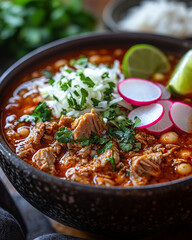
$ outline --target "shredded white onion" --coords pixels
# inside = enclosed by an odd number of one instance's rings
[[[66,65],[60,69],[60,72],[56,73],[53,78],[54,82],[52,85],[48,83],[39,84],[39,90],[41,94],[46,100],[48,106],[53,109],[53,115],[58,118],[61,116],[63,110],[66,110],[66,116],[77,117],[83,114],[91,111],[91,109],[95,109],[96,112],[101,112],[105,111],[110,108],[111,105],[118,103],[122,101],[122,97],[118,94],[117,89],[117,83],[124,79],[124,75],[121,73],[119,65],[120,65],[119,61],[115,60],[113,66],[110,68],[103,64],[95,65],[90,63],[85,67],[77,65],[73,66],[77,69],[72,69],[67,65]],[[73,108],[69,103],[69,99],[73,99],[77,105],[81,106],[82,96],[82,89],[87,92],[87,96],[85,96],[86,99],[83,108],[78,110]],[[114,93],[111,94],[111,98],[109,101],[105,99],[107,94],[104,92],[109,89],[111,84],[113,85],[113,89]],[[94,84],[94,86],[90,86],[82,80],[80,75],[82,72],[85,78],[89,77]],[[69,84],[64,90],[60,87],[65,84]],[[98,105],[95,105],[93,99],[98,100]],[[38,81],[34,83],[38,85]],[[105,75],[105,77],[102,76]]]

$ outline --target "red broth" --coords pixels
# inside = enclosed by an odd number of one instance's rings
[[[70,65],[70,59],[76,59],[81,55],[86,56],[90,62],[97,64],[108,64],[110,67],[115,60],[120,61],[120,67],[122,71],[122,59],[127,49],[95,49],[84,51],[55,60],[39,67],[21,77],[13,87],[13,90],[5,100],[2,111],[3,113],[3,126],[4,136],[10,147],[19,157],[36,168],[61,178],[88,184],[92,184],[110,186],[124,186],[124,187],[159,183],[166,182],[181,178],[192,174],[192,163],[191,159],[192,153],[192,138],[191,134],[186,134],[174,128],[169,131],[174,135],[175,139],[169,142],[164,134],[151,134],[144,130],[135,130],[134,136],[137,142],[141,143],[141,149],[138,151],[124,151],[120,149],[115,138],[111,140],[112,147],[98,155],[98,150],[105,146],[92,143],[86,146],[82,146],[81,142],[60,143],[55,139],[55,135],[60,127],[66,127],[72,134],[76,130],[75,123],[77,119],[64,116],[59,119],[52,115],[49,122],[41,122],[37,123],[33,121],[25,122],[18,121],[23,115],[27,115],[33,112],[39,102],[43,102],[45,100],[41,95],[38,89],[33,87],[33,80],[41,77],[43,69],[54,73],[58,72],[60,67],[66,64]],[[176,56],[167,55],[172,65],[170,73],[159,78],[155,76],[152,80],[166,85],[170,77],[172,72],[179,60]],[[192,105],[190,97],[172,97],[172,101],[180,101]],[[86,118],[96,119],[102,117],[94,113],[89,113]],[[102,125],[103,121],[99,126],[107,132],[110,128]],[[92,127],[86,124],[87,128]],[[97,134],[100,138],[100,133]]]

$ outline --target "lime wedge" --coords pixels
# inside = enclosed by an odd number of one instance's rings
[[[135,78],[151,79],[152,75],[155,73],[165,73],[169,72],[170,68],[170,64],[166,56],[162,51],[155,47],[151,45],[147,44],[137,44],[130,48],[125,54],[123,60],[123,67],[124,73],[126,77]]]
[[[176,67],[169,82],[167,86],[167,89],[171,92],[175,94],[183,95],[192,94],[192,50],[189,50],[182,58]]]

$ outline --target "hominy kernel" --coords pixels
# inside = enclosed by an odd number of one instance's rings
[[[29,130],[29,129],[25,127],[21,127],[17,129],[18,134],[22,136],[23,137],[27,137],[28,136],[30,131]]]
[[[105,62],[111,61],[112,59],[112,57],[107,55],[106,55],[102,57],[102,61]]]
[[[33,102],[36,103],[43,102],[44,100],[44,98],[40,96],[36,96],[38,97],[33,98]]]
[[[114,56],[119,56],[123,54],[123,50],[121,49],[115,49],[114,52]]]
[[[186,163],[181,163],[183,164],[178,165],[176,169],[178,173],[182,175],[186,175],[192,172],[192,166],[190,164]]]
[[[188,159],[186,158],[191,157],[191,151],[187,149],[183,150],[180,151],[180,156],[185,159]]]
[[[99,63],[101,58],[99,57],[101,56],[95,55],[94,55],[90,57],[89,60],[91,63],[95,63],[98,64]]]
[[[56,61],[54,65],[54,67],[58,69],[63,66],[67,64],[67,60],[63,59],[59,59],[61,60]]]
[[[35,108],[35,106],[29,107],[29,106],[25,108],[24,107],[23,113],[25,114],[29,114],[33,112]]]
[[[160,82],[164,80],[165,79],[165,75],[161,73],[155,73],[152,78],[153,78],[154,81]]]
[[[33,72],[32,74],[32,78],[36,78],[40,77],[40,73],[38,72]]]
[[[169,132],[162,134],[159,140],[160,140],[161,143],[165,144],[169,144],[176,143],[178,141],[179,137],[177,133],[173,132]]]
[[[100,52],[100,54],[107,54],[108,51],[106,49],[102,49],[98,52]]]

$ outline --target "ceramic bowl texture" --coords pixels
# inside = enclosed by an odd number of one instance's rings
[[[191,218],[192,214],[192,177],[189,177],[168,183],[138,187],[122,188],[124,187],[110,187],[87,185],[63,180],[40,171],[29,165],[19,158],[10,150],[1,133],[0,142],[0,165],[11,182],[21,195],[34,206],[48,216],[66,225],[91,232],[117,234],[131,234],[156,231],[162,228],[182,222]],[[188,41],[182,41],[178,39],[154,35],[130,33],[105,33],[101,34],[88,35],[56,41],[32,52],[17,62],[3,74],[0,80],[0,102],[1,106],[5,95],[9,91],[9,87],[18,76],[41,63],[58,56],[85,49],[112,47],[128,47],[137,43],[145,43],[152,44],[167,52],[177,55],[182,55],[188,50],[192,48],[192,43]]]

